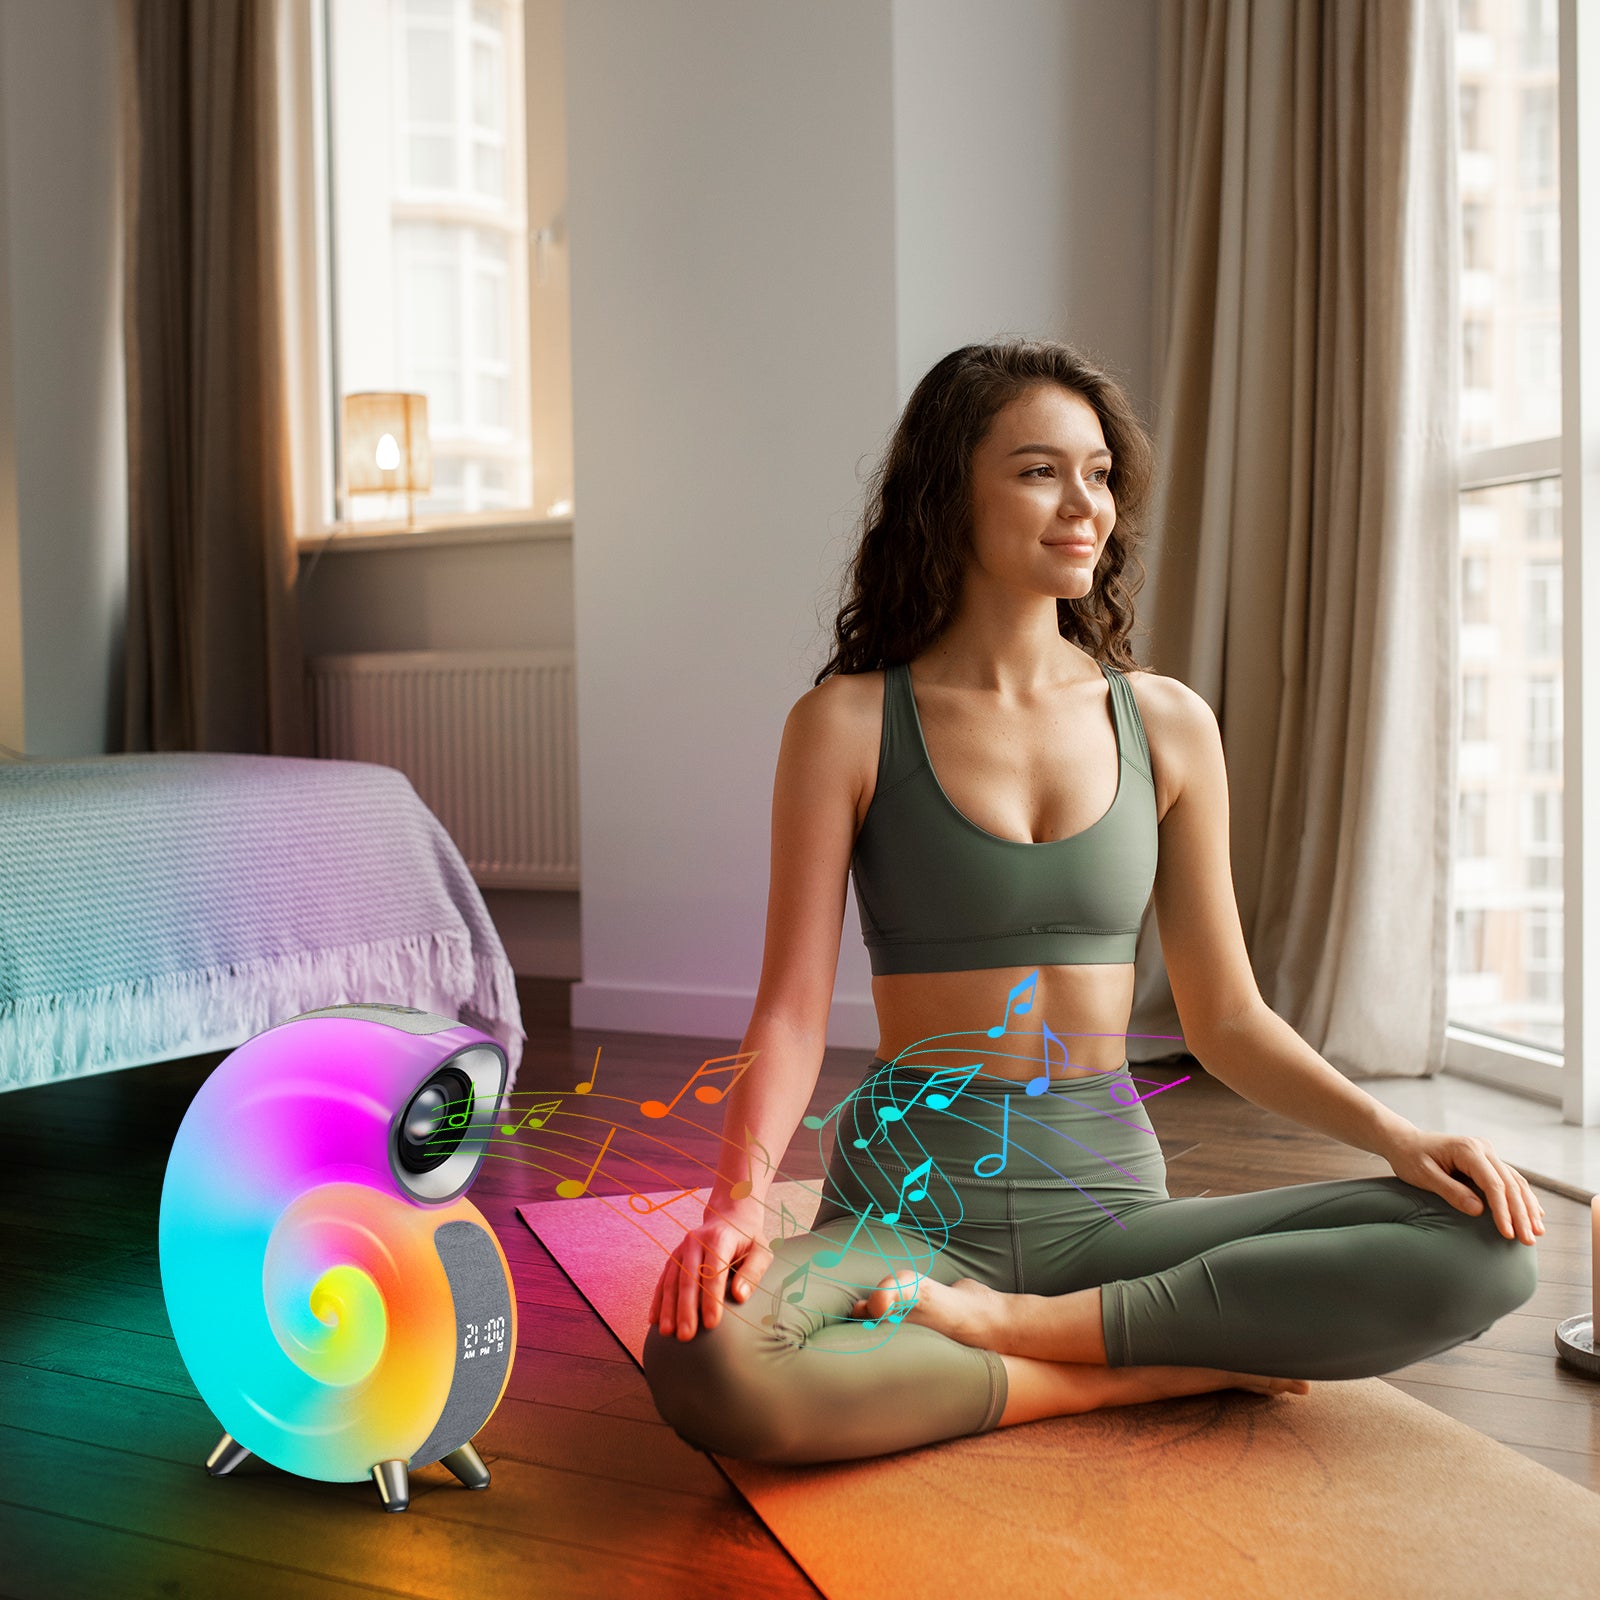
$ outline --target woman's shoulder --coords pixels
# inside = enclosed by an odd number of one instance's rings
[[[884,671],[873,670],[854,673],[834,672],[800,696],[791,709],[790,718],[803,718],[813,736],[814,760],[836,770],[854,795],[858,829],[874,791],[882,727]]]
[[[1162,818],[1181,787],[1185,750],[1189,747],[1199,705],[1206,705],[1202,698],[1180,680],[1145,669],[1136,669],[1122,672],[1132,691],[1151,754],[1151,764],[1157,792],[1158,818]]]
[[[850,673],[836,670],[802,695],[797,703],[825,709],[825,714],[831,716],[845,716],[859,713],[863,707],[876,704],[881,698],[884,673],[882,668]]]
[[[854,673],[834,672],[801,695],[789,715],[805,718],[828,737],[828,742],[838,749],[869,745],[876,752],[882,712],[884,672],[880,669]]]

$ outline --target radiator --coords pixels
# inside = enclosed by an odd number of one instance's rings
[[[397,767],[448,831],[480,887],[576,889],[579,883],[573,652],[569,650],[416,652],[320,656],[309,661],[317,755]]]

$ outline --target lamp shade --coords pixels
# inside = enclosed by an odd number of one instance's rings
[[[395,392],[358,392],[343,396],[343,447],[347,493],[380,492],[427,493],[431,488],[431,462],[426,395]]]

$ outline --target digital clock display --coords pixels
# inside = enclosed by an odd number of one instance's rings
[[[463,1361],[482,1355],[504,1354],[509,1320],[503,1316],[494,1316],[481,1323],[468,1321],[463,1327],[463,1347],[461,1357]]]

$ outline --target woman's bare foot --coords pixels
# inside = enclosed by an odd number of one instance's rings
[[[1008,1296],[972,1278],[961,1278],[947,1285],[907,1268],[881,1280],[877,1288],[854,1304],[854,1314],[875,1323],[905,1320],[929,1326],[960,1343],[995,1350],[1010,1358],[1006,1329]],[[1307,1380],[1202,1367],[1158,1366],[1113,1368],[1023,1360],[1017,1366],[1053,1369],[1052,1385],[1070,1371],[1083,1399],[1095,1395],[1088,1408],[1236,1388],[1268,1395],[1310,1392]],[[1031,1401],[1027,1407],[1033,1415],[1057,1413],[1035,1411]]]
[[[853,1305],[855,1314],[873,1322],[906,1320],[928,1326],[962,1344],[993,1349],[1002,1323],[1004,1295],[969,1277],[947,1285],[907,1268],[881,1280],[879,1286]]]

